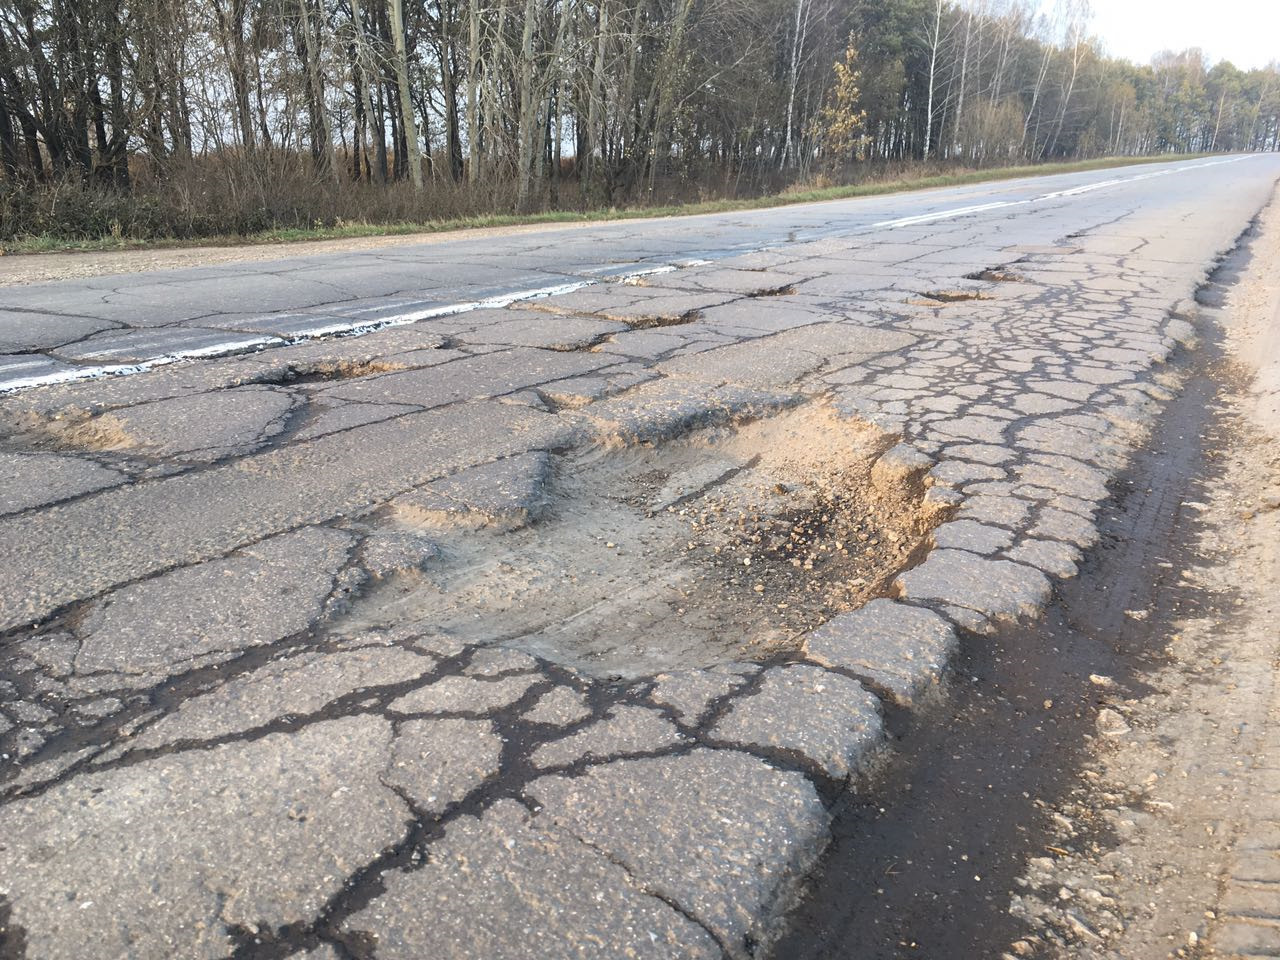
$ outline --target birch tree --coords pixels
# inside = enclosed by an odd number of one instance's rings
[[[408,57],[405,34],[402,0],[388,0],[394,47],[394,58],[404,136],[407,149],[407,162],[410,179],[416,191],[423,188],[422,164],[417,123],[414,115],[408,68]]]

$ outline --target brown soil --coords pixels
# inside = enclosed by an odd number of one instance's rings
[[[1280,820],[1275,783],[1277,732],[1280,728],[1280,637],[1277,633],[1280,589],[1280,284],[1274,266],[1280,262],[1280,205],[1272,203],[1250,248],[1251,263],[1222,310],[1209,312],[1226,330],[1226,355],[1216,374],[1225,385],[1207,476],[1192,505],[1199,518],[1192,559],[1174,571],[1180,588],[1198,595],[1201,601],[1154,636],[1164,661],[1145,678],[1153,693],[1132,699],[1110,695],[1111,713],[1101,718],[1076,790],[1053,810],[1058,835],[1044,856],[1031,861],[1014,908],[1032,930],[1009,947],[1012,956],[1080,960],[1163,960],[1168,957],[1280,956],[1280,900],[1239,880],[1239,863],[1259,831]]]

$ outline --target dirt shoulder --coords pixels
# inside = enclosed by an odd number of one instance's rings
[[[1222,309],[1208,311],[1224,333],[1215,373],[1223,384],[1208,441],[1209,460],[1195,501],[1180,505],[1198,513],[1190,562],[1180,561],[1178,584],[1191,598],[1163,631],[1164,651],[1145,681],[1150,692],[1130,698],[1114,692],[1099,719],[1078,784],[1071,796],[1052,811],[1057,840],[1029,864],[1011,909],[1035,931],[1012,944],[1006,956],[1123,960],[1174,957],[1280,957],[1280,282],[1273,267],[1280,262],[1280,202],[1272,201],[1250,246],[1250,261]],[[1109,678],[1099,677],[1102,696]]]
[[[464,234],[468,239],[500,238],[527,233],[581,229],[597,225],[598,220],[568,223],[542,223],[406,234],[390,236],[373,236],[299,242],[258,243],[239,246],[202,246],[109,251],[11,255],[0,257],[0,287],[151,271],[213,266],[232,263],[271,261],[292,256],[307,256],[376,250],[451,241]]]

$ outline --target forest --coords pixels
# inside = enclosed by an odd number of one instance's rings
[[[0,236],[184,238],[358,223],[398,223],[556,210],[587,210],[754,196],[900,174],[1115,156],[1269,150],[1280,148],[1280,68],[1240,70],[1228,62],[1210,64],[1199,49],[1161,53],[1142,66],[1110,56],[1091,30],[1086,0],[1061,0],[1053,7],[1027,0],[0,0]]]

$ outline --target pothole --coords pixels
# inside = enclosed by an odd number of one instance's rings
[[[953,290],[939,290],[922,292],[921,296],[927,301],[933,301],[931,305],[946,304],[970,301],[995,299],[990,295],[979,290],[961,289]]]
[[[872,483],[872,464],[891,441],[872,427],[842,419],[826,408],[813,405],[745,424],[704,429],[664,444],[581,451],[551,460],[544,507],[533,523],[512,531],[438,518],[427,527],[440,553],[424,570],[389,578],[356,603],[341,629],[346,632],[407,623],[469,643],[501,643],[598,676],[638,676],[735,660],[760,659],[795,651],[806,631],[887,591],[893,577],[921,555],[927,535],[941,517],[925,506],[920,485],[887,489]],[[423,515],[400,514],[396,524],[423,528]],[[506,492],[521,482],[506,476],[500,487]]]
[[[333,360],[329,361],[298,363],[289,363],[274,376],[264,382],[282,385],[293,385],[354,379],[384,373],[395,372],[406,368],[405,364],[388,361],[369,360],[355,361]]]
[[[674,315],[607,316],[607,319],[615,320],[626,324],[633,329],[649,329],[689,324],[699,320],[702,314],[697,310],[691,310],[682,314]]]
[[[128,434],[120,420],[111,413],[93,414],[81,408],[68,408],[51,417],[29,412],[19,413],[14,419],[15,434],[23,440],[23,446],[35,450],[103,452],[127,449],[136,445],[136,439]]]
[[[83,408],[67,407],[52,416],[31,412],[14,417],[14,439],[26,450],[114,454],[139,464],[159,459],[185,462],[208,461],[250,452],[281,432],[295,405],[290,392],[255,383],[198,393],[182,394],[119,407],[95,414]]]
[[[1022,283],[1026,282],[1024,278],[1014,273],[998,268],[990,268],[966,275],[965,279],[977,281],[1000,283]]]
[[[760,289],[747,294],[747,298],[754,299],[793,295],[796,292],[793,284],[786,284],[780,286]]]

